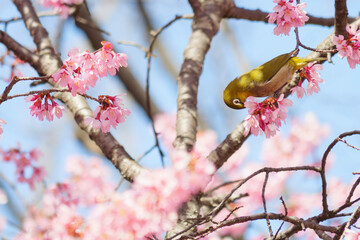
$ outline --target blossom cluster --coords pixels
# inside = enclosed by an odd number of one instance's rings
[[[40,121],[43,121],[45,117],[48,121],[53,121],[54,114],[57,118],[61,118],[63,113],[64,107],[56,103],[49,93],[38,93],[40,94],[30,95],[28,96],[24,99],[28,102],[32,102],[30,106],[30,114],[39,118]]]
[[[278,99],[276,99],[271,97],[266,99],[262,102],[258,103],[254,97],[248,97],[245,103],[245,107],[249,108],[248,112],[249,114],[244,121],[244,133],[246,136],[250,132],[256,136],[265,132],[265,136],[268,138],[275,135],[281,125],[282,120],[285,124],[285,120],[287,117],[287,107],[292,105],[292,101],[288,99],[287,100],[282,93]]]
[[[130,110],[124,108],[120,97],[121,95],[112,96],[104,95],[100,95],[99,98],[101,105],[97,107],[93,113],[93,118],[89,117],[85,119],[85,124],[91,124],[94,129],[101,129],[105,133],[110,131],[111,126],[116,130],[117,125],[125,121],[125,117],[130,115]]]
[[[357,26],[351,26],[347,23],[346,30],[349,34],[348,39],[344,39],[344,35],[334,36],[333,41],[335,45],[340,57],[342,58],[347,57],[347,60],[349,64],[350,68],[355,68],[356,64],[360,64],[360,31]]]
[[[78,5],[82,4],[84,0],[40,0],[40,2],[44,7],[48,8],[52,8],[56,11],[59,12],[60,16],[64,19],[67,18],[70,13],[70,6],[73,5]]]
[[[275,23],[278,25],[274,29],[274,34],[277,35],[283,34],[285,35],[289,35],[290,29],[293,27],[300,27],[304,25],[306,21],[310,18],[306,16],[306,12],[301,9],[306,8],[306,3],[297,4],[295,7],[293,4],[293,0],[274,0],[273,2],[277,4],[273,9],[274,12],[269,13],[267,17],[269,18],[268,21],[270,23]]]
[[[0,149],[0,156],[4,162],[14,163],[16,167],[15,173],[18,183],[24,183],[28,184],[31,189],[35,189],[35,184],[42,181],[45,175],[45,171],[43,167],[36,165],[39,159],[40,153],[36,148],[28,152],[22,152],[17,148],[13,148],[7,151],[5,151]]]
[[[189,200],[192,195],[200,191],[209,181],[215,170],[214,165],[204,158],[194,158],[186,152],[178,152],[173,155],[173,168],[144,172],[135,179],[131,189],[121,193],[114,191],[115,187],[104,176],[110,175],[99,159],[93,158],[87,163],[82,159],[77,157],[68,159],[67,170],[71,175],[64,183],[48,186],[43,196],[41,208],[30,207],[23,224],[23,230],[15,239],[27,240],[40,238],[45,239],[118,239],[143,239],[147,236],[160,234],[169,229],[177,222],[177,211],[185,201]],[[84,216],[84,206],[88,213]]]
[[[114,76],[119,68],[127,66],[127,55],[122,53],[117,53],[113,51],[113,45],[109,42],[103,41],[100,43],[104,46],[95,52],[83,51],[85,52],[80,53],[78,48],[73,48],[68,54],[69,57],[64,61],[64,65],[60,69],[60,70],[52,75],[54,82],[59,82],[60,87],[68,87],[74,97],[77,93],[84,94],[89,88],[89,86],[94,87],[99,77],[103,77],[108,75]]]
[[[304,78],[307,79],[308,83],[307,88],[307,94],[311,96],[314,92],[317,93],[320,91],[319,83],[323,83],[325,82],[321,77],[319,72],[317,71],[322,70],[322,65],[320,64],[315,64],[315,62],[313,62],[301,69],[300,74],[300,80],[298,84],[298,85],[291,89],[292,93],[292,94],[296,93],[298,98],[302,98],[305,92],[305,90],[302,86],[302,81]]]

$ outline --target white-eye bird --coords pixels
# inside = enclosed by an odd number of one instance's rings
[[[326,58],[316,58],[308,59],[293,56],[298,53],[298,48],[292,52],[280,55],[252,70],[236,78],[231,82],[228,85],[224,90],[223,97],[225,104],[231,108],[238,109],[244,108],[244,103],[249,96],[260,97],[265,97],[271,95],[275,92],[280,89],[290,81],[296,71],[306,66],[308,63],[323,60]]]

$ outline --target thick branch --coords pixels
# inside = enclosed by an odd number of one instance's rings
[[[0,30],[0,42],[1,42],[6,46],[8,50],[10,50],[17,56],[22,60],[29,63],[31,65],[35,65],[38,63],[39,59],[39,57],[35,54],[20,44],[15,40],[8,35],[7,33]]]
[[[193,8],[194,13],[193,30],[184,52],[184,59],[178,78],[177,118],[176,127],[177,134],[174,143],[175,148],[182,149],[191,150],[196,139],[197,117],[197,95],[199,79],[201,74],[206,53],[208,52],[212,39],[218,31],[220,23],[226,9],[231,6],[232,1],[223,0],[223,1],[213,1],[205,1],[200,4],[199,1],[190,1],[190,3]]]
[[[346,0],[335,0],[335,35],[343,35],[346,39],[348,36],[348,34],[345,28],[348,21],[347,16],[348,16],[348,12],[347,7]]]
[[[42,25],[33,7],[31,2],[27,0],[12,0],[21,14],[23,18],[26,27],[29,31],[37,48],[38,54],[42,61],[47,61],[47,65],[43,65],[41,70],[44,71],[39,74],[47,72],[51,69],[59,68],[57,61],[54,61],[57,57],[54,49],[51,43],[50,39],[46,30]]]
[[[144,170],[139,164],[135,162],[118,142],[114,138],[111,134],[92,129],[92,127],[84,123],[84,118],[92,116],[92,112],[85,99],[80,96],[72,97],[71,93],[60,93],[55,96],[65,103],[73,114],[76,122],[90,137],[100,147],[104,154],[114,165],[127,180],[132,181],[140,172]],[[61,60],[55,53],[47,32],[45,28],[41,24],[30,1],[28,0],[24,0],[22,1],[13,1],[16,5],[23,17],[27,27],[31,33],[37,46],[38,46],[40,56],[39,63],[32,66],[38,71],[40,75],[50,75],[57,71],[62,64]],[[54,82],[49,79],[49,83],[55,86]]]
[[[243,8],[238,7],[234,7],[229,10],[225,17],[227,18],[242,19],[253,21],[259,21],[263,22],[268,23],[268,19],[267,16],[270,12],[265,12],[258,9],[256,10],[251,10]],[[326,26],[330,27],[334,25],[335,18],[325,18],[317,17],[310,15],[306,15],[310,18],[309,19],[306,23],[307,24],[312,24],[317,25]],[[351,22],[355,20],[354,18],[349,18],[348,21]],[[346,20],[348,18],[345,18],[345,22]]]

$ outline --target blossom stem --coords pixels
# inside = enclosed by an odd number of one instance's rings
[[[21,94],[17,94],[9,96],[5,96],[4,98],[4,93],[2,96],[0,100],[0,105],[1,103],[14,98],[27,96],[41,93],[46,94],[57,92],[70,92],[70,90],[68,89],[46,89],[44,90],[32,91],[25,93]],[[77,94],[97,102],[101,104],[101,101],[98,99],[86,94],[78,93]]]

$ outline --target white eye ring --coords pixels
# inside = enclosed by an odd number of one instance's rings
[[[233,99],[233,104],[237,105],[241,105],[243,103],[238,99]]]

